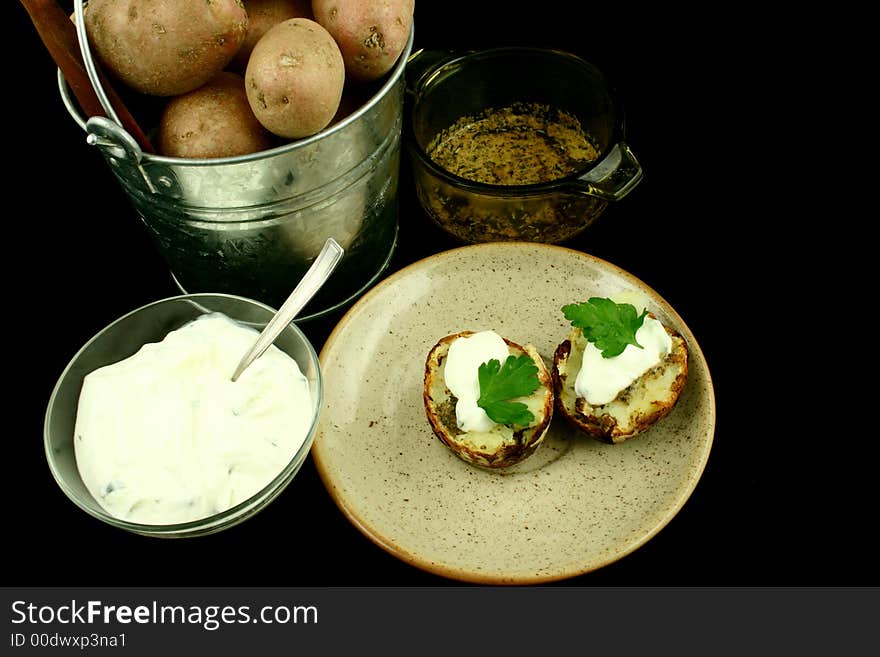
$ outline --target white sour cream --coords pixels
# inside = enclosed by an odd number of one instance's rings
[[[591,342],[586,342],[582,365],[575,382],[575,393],[594,406],[603,405],[614,400],[620,392],[629,386],[638,378],[661,362],[671,351],[672,341],[660,321],[647,316],[642,325],[636,332],[636,340],[643,348],[628,344],[622,353],[612,358],[604,358],[598,348]]]
[[[458,427],[466,432],[473,431],[485,432],[491,430],[496,424],[477,403],[480,395],[478,372],[480,365],[492,359],[496,359],[503,365],[510,353],[507,345],[501,336],[492,331],[481,331],[467,337],[460,337],[453,341],[449,348],[445,363],[443,376],[448,388],[457,399],[456,410],[456,419]]]
[[[215,312],[169,333],[162,342],[146,344],[132,357],[89,373],[85,378],[79,400],[74,439],[77,466],[85,485],[102,507],[114,517],[145,524],[168,524],[191,521],[221,512],[247,499],[271,482],[284,468],[307,437],[312,421],[312,402],[308,382],[293,359],[273,345],[233,383],[230,378],[243,354],[251,347],[258,333]]]

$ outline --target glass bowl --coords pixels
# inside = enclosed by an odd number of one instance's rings
[[[411,101],[406,137],[417,195],[422,208],[435,223],[462,243],[509,241],[560,243],[576,236],[599,218],[609,203],[623,199],[642,179],[641,167],[625,140],[621,106],[602,73],[592,64],[572,54],[551,49],[524,47],[508,47],[458,54],[419,50],[410,59],[407,71],[407,86]],[[490,131],[479,119],[506,107],[544,108],[545,116],[535,115],[535,121],[548,123],[534,130],[544,140],[562,125],[578,125],[590,145],[591,157],[574,158],[566,166],[526,184],[510,184],[479,180],[479,174],[464,177],[441,165],[429,153],[449,135]],[[517,158],[457,144],[448,151],[486,158],[474,167],[474,172],[496,167],[501,171],[517,166]],[[557,146],[558,157],[567,159],[572,150]],[[535,171],[519,160],[524,171]],[[563,119],[547,119],[554,114]]]
[[[278,496],[290,482],[304,463],[314,439],[323,398],[323,383],[318,357],[311,343],[296,325],[290,324],[280,335],[274,344],[294,359],[308,381],[312,405],[312,420],[306,439],[281,472],[258,493],[225,511],[190,522],[163,525],[141,524],[116,518],[103,509],[86,488],[77,467],[74,446],[74,429],[79,397],[84,377],[93,370],[131,356],[147,343],[160,341],[170,332],[204,314],[218,312],[258,330],[262,329],[275,313],[273,309],[257,301],[232,295],[203,293],[166,298],[141,307],[112,322],[84,345],[64,369],[50,397],[44,423],[44,446],[49,467],[58,485],[73,503],[88,514],[108,524],[137,534],[161,537],[189,537],[214,533],[233,526],[256,514]]]

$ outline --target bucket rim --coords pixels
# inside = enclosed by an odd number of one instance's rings
[[[377,105],[403,80],[403,75],[415,40],[415,21],[413,20],[407,42],[394,67],[382,85],[367,102],[339,122],[310,136],[294,140],[286,144],[249,154],[216,158],[182,158],[142,152],[140,156],[141,163],[147,162],[170,166],[191,166],[198,167],[241,164],[253,162],[305,148],[321,140],[342,131],[368,113]],[[84,131],[89,132],[87,123],[91,117],[84,117],[78,109],[76,103],[71,96],[68,83],[59,68],[57,72],[57,81],[61,99],[70,116]],[[122,126],[117,124],[119,130],[128,135],[128,133]]]

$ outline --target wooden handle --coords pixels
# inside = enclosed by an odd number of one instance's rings
[[[91,83],[83,61],[75,25],[55,0],[21,0],[50,55],[58,66],[86,116],[107,116]],[[106,76],[100,75],[100,82],[108,98],[122,123],[122,127],[136,140],[144,152],[153,154],[156,152],[148,138],[107,80]]]

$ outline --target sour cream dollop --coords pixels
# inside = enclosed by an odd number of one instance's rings
[[[575,393],[594,406],[606,404],[614,400],[621,391],[628,387],[638,378],[661,362],[672,350],[672,341],[661,322],[651,317],[646,317],[642,325],[636,332],[636,340],[643,348],[629,344],[620,355],[610,358],[604,358],[600,350],[591,342],[587,342],[584,351],[582,365],[575,382]]]
[[[284,469],[308,435],[313,415],[309,384],[294,359],[273,345],[233,383],[230,378],[239,361],[258,336],[256,331],[214,312],[169,333],[162,341],[144,345],[137,353],[124,360],[91,372],[85,377],[78,405],[74,439],[77,466],[85,485],[102,507],[114,517],[144,524],[169,524],[195,520],[226,510],[261,490]]]
[[[467,432],[474,431],[485,432],[491,430],[496,424],[477,403],[480,395],[478,372],[480,365],[492,359],[496,359],[503,365],[510,353],[507,345],[502,337],[493,331],[488,330],[474,333],[470,336],[458,338],[451,343],[445,362],[444,377],[447,387],[457,399],[456,408],[456,420],[459,428]]]

